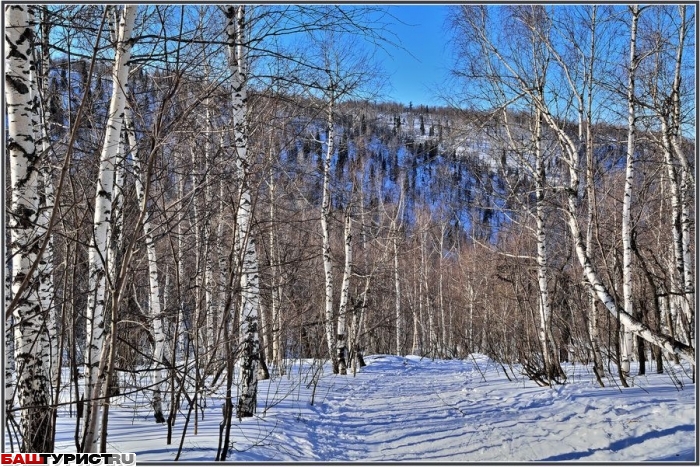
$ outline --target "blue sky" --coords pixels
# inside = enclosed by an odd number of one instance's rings
[[[449,7],[445,5],[393,5],[387,7],[388,11],[400,21],[396,21],[391,29],[406,50],[392,49],[389,54],[381,52],[381,61],[386,71],[390,76],[391,85],[386,88],[387,99],[407,104],[411,102],[415,105],[424,104],[434,105],[439,103],[437,85],[443,83],[449,74],[450,58],[448,47],[449,34],[445,27],[445,22]]]

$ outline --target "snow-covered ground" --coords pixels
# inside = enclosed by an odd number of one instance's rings
[[[381,355],[366,358],[368,365],[354,377],[333,375],[326,363],[314,392],[312,361],[293,365],[288,375],[259,383],[258,417],[234,422],[232,430],[233,448],[227,460],[236,461],[539,461],[631,462],[648,461],[696,461],[696,389],[681,367],[673,367],[676,379],[664,373],[635,377],[633,388],[598,387],[588,367],[566,365],[569,380],[566,385],[543,389],[516,373],[517,380],[509,381],[498,364],[479,354],[468,360],[435,360]],[[137,462],[174,460],[184,425],[184,414],[177,419],[172,445],[166,445],[166,426],[154,424],[152,414],[124,403],[110,410],[109,451],[137,452]],[[211,461],[215,457],[221,418],[221,400],[210,396],[196,434],[190,420],[180,461]],[[74,419],[61,414],[56,451],[73,452]]]

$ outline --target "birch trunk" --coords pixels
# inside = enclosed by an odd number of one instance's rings
[[[178,305],[178,315],[177,320],[179,333],[175,337],[176,355],[180,352],[181,357],[184,361],[187,356],[185,354],[188,332],[188,327],[185,321],[185,303],[182,291],[182,281],[184,277],[184,233],[185,211],[185,202],[184,198],[185,192],[185,176],[178,174],[178,186],[179,208],[178,218],[177,237],[178,252],[176,268],[176,281]]]
[[[327,116],[327,138],[326,142],[327,148],[325,157],[323,163],[323,180],[321,214],[322,254],[325,276],[325,328],[327,343],[332,361],[333,372],[338,374],[338,364],[335,352],[335,346],[333,328],[333,284],[332,263],[330,245],[330,236],[328,223],[330,215],[330,179],[331,161],[334,151],[334,96],[331,86],[331,95],[328,103]]]
[[[94,452],[98,447],[94,421],[100,417],[97,399],[102,385],[98,382],[100,358],[104,344],[105,334],[105,305],[107,264],[105,260],[108,252],[111,226],[112,196],[114,185],[114,174],[125,105],[125,91],[127,84],[131,46],[130,40],[136,14],[137,5],[125,5],[119,21],[118,39],[112,76],[113,86],[105,137],[100,157],[100,165],[96,193],[93,226],[93,239],[90,245],[88,257],[89,269],[89,290],[86,334],[87,338],[86,361],[86,400],[88,408],[86,412],[83,452]]]
[[[399,272],[398,249],[397,233],[395,231],[392,238],[393,248],[393,257],[395,300],[395,315],[396,337],[396,355],[402,355],[401,349],[401,345],[403,330],[403,325],[401,315],[401,302],[400,279]]]
[[[352,234],[352,219],[350,213],[350,207],[346,207],[344,235],[345,239],[345,259],[339,307],[337,330],[337,356],[339,373],[342,375],[347,375],[347,361],[346,356],[347,352],[346,333],[346,313],[349,299],[350,285],[350,281],[352,273],[353,261]]]
[[[226,190],[224,180],[219,178],[219,215],[217,229],[217,234],[216,250],[218,258],[219,273],[217,299],[218,297],[217,317],[217,321],[222,328],[229,325],[230,319],[224,325],[224,316],[228,313],[226,299],[230,263],[227,259],[227,255],[224,251],[224,227],[226,218],[224,198]],[[223,142],[220,144],[223,146]]]
[[[226,7],[227,24],[226,31],[231,73],[232,110],[234,125],[237,172],[240,180],[240,198],[237,215],[238,225],[237,239],[242,259],[240,283],[241,289],[240,322],[239,334],[240,338],[240,353],[239,360],[241,387],[237,410],[238,418],[254,416],[256,409],[258,373],[260,346],[258,335],[258,324],[260,311],[258,265],[254,239],[251,234],[252,212],[252,200],[251,191],[248,185],[248,171],[250,164],[247,152],[247,52],[246,41],[247,29],[245,5]]]
[[[684,241],[684,235],[682,224],[683,215],[682,196],[680,190],[678,173],[676,169],[672,155],[671,140],[669,133],[669,126],[664,115],[661,117],[662,135],[662,143],[665,162],[670,193],[671,214],[672,220],[670,223],[672,234],[672,253],[671,270],[673,271],[671,275],[671,290],[676,294],[682,294],[684,290],[684,274],[685,270]]]
[[[399,178],[399,182],[401,187],[397,209],[396,216],[392,219],[390,231],[393,251],[393,273],[395,297],[395,335],[396,341],[395,343],[396,355],[402,355],[401,349],[401,344],[404,330],[403,327],[403,322],[401,314],[401,296],[399,266],[398,245],[398,231],[402,221],[405,192],[404,188],[403,178]]]
[[[624,308],[627,314],[634,316],[632,297],[632,256],[631,241],[632,237],[631,214],[632,190],[634,181],[636,137],[635,77],[638,60],[636,53],[636,44],[637,28],[639,17],[639,5],[632,5],[632,15],[628,77],[627,99],[628,107],[628,129],[625,186],[624,187],[622,221],[621,232],[622,236],[623,256],[622,272],[623,276],[623,296]],[[622,372],[627,376],[630,371],[630,361],[633,350],[633,336],[627,326],[623,326],[623,338],[621,344],[621,362]]]
[[[107,286],[108,292],[112,285],[117,273],[121,259],[121,252],[123,245],[123,206],[124,196],[123,192],[125,172],[125,157],[124,153],[125,147],[124,136],[123,132],[121,132],[115,159],[114,172],[114,182],[111,200],[110,227],[109,232],[110,238],[108,241],[109,248],[107,254],[106,263],[108,268],[107,273]],[[110,301],[108,297],[106,301]]]
[[[361,299],[353,308],[352,333],[352,359],[351,363],[353,376],[355,376],[358,369],[366,366],[363,357],[360,342],[360,338],[362,334],[362,328],[365,317],[365,309],[367,305],[367,298],[371,281],[371,275],[366,278],[364,290],[361,295]]]
[[[36,150],[35,129],[38,108],[35,69],[32,57],[32,45],[34,33],[34,7],[23,5],[5,6],[5,58],[6,62],[5,91],[7,110],[7,148],[10,160],[11,203],[9,220],[11,263],[11,287],[13,296],[17,294],[23,282],[27,280],[29,284],[13,311],[15,357],[17,393],[20,407],[20,423],[22,438],[21,452],[51,452],[53,447],[50,409],[51,394],[49,361],[50,346],[40,294],[38,277],[27,277],[33,263],[39,260],[32,245],[38,238],[37,224],[40,206],[38,191],[39,157]]]
[[[275,189],[276,185],[274,177],[274,172],[271,168],[270,172],[269,185],[270,209],[269,213],[270,217],[269,245],[271,261],[271,304],[272,326],[272,361],[279,375],[284,375],[284,370],[282,337],[282,328],[280,308],[280,302],[282,295],[282,289],[280,269],[280,261],[278,253],[275,228],[276,213],[275,212]],[[272,153],[269,158],[272,159]]]
[[[686,5],[679,5],[680,24],[678,42],[676,53],[673,84],[671,91],[671,108],[670,120],[668,124],[664,115],[661,115],[662,131],[665,154],[665,161],[671,178],[673,219],[672,225],[676,266],[679,277],[679,292],[682,288],[683,299],[682,307],[688,326],[689,333],[688,338],[689,344],[694,347],[694,336],[695,320],[693,308],[694,298],[694,283],[690,243],[692,223],[689,212],[687,199],[693,184],[692,174],[686,157],[681,146],[682,135],[680,130],[681,120],[681,71],[683,59],[683,50],[686,40]],[[681,164],[679,178],[674,175],[675,169],[672,159],[677,159]]]
[[[683,308],[688,324],[688,342],[691,347],[695,348],[695,309],[694,311],[695,296],[694,292],[695,284],[692,260],[691,239],[691,231],[693,223],[689,211],[691,195],[690,180],[691,176],[688,171],[683,170],[681,178],[681,191],[683,198],[681,216],[681,222],[683,237],[683,276],[684,280],[683,301]]]
[[[470,353],[481,350],[475,345],[474,340],[473,324],[474,318],[474,302],[475,296],[473,284],[471,282],[470,278],[471,274],[468,275],[467,283],[469,303],[468,323],[467,330],[467,337],[469,344],[466,350],[467,353]]]
[[[439,273],[438,282],[438,304],[440,315],[440,328],[441,332],[440,335],[441,341],[439,347],[438,357],[444,358],[447,347],[447,327],[444,303],[444,299],[443,288],[444,284],[443,263],[444,240],[446,227],[444,222],[441,227],[439,246],[439,252],[438,275]]]
[[[270,162],[269,191],[270,205],[269,209],[270,221],[269,244],[271,263],[271,309],[272,361],[279,375],[285,375],[284,360],[284,348],[282,328],[281,301],[283,294],[282,276],[279,251],[277,241],[277,234],[275,229],[276,221],[276,213],[275,209],[276,201],[275,197],[276,189],[276,184],[272,161],[273,157],[272,148],[270,151]]]
[[[215,314],[214,295],[215,286],[213,265],[215,260],[213,256],[215,251],[214,246],[219,244],[217,238],[213,236],[214,229],[212,229],[211,218],[207,215],[203,220],[205,249],[204,264],[204,292],[205,300],[204,305],[206,337],[206,354],[212,359],[216,353],[216,331],[217,327]],[[205,102],[205,116],[204,153],[205,167],[204,171],[205,183],[204,192],[205,206],[212,206],[213,201],[212,184],[212,167],[213,163],[211,135],[212,129],[210,103],[208,97]]]
[[[426,229],[422,234],[421,266],[421,279],[425,294],[425,306],[428,317],[428,342],[429,348],[428,352],[432,359],[436,357],[437,343],[437,331],[435,321],[435,308],[431,300],[428,282],[428,255],[427,251],[428,245],[428,233]]]
[[[191,227],[194,232],[195,252],[195,273],[192,279],[194,291],[194,307],[189,336],[190,340],[193,344],[192,349],[198,359],[202,350],[201,346],[205,339],[206,327],[203,322],[202,288],[202,264],[206,259],[206,243],[202,233],[203,231],[200,220],[201,217],[198,202],[198,197],[199,187],[205,182],[202,180],[198,180],[195,174],[198,168],[196,151],[191,147],[191,159],[193,170],[191,178],[192,192],[193,199],[192,206],[192,214]],[[181,258],[184,258],[184,253],[181,249]]]
[[[549,295],[548,272],[548,260],[545,211],[545,191],[546,177],[544,159],[541,143],[542,134],[541,121],[541,111],[535,108],[535,129],[534,133],[535,163],[536,210],[537,271],[539,294],[539,311],[540,317],[539,338],[543,356],[545,376],[548,383],[551,387],[553,383],[563,372],[554,357],[553,344],[550,339],[551,329],[551,303]]]

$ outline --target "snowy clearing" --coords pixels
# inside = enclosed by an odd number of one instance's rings
[[[565,365],[569,378],[567,385],[544,389],[516,374],[518,380],[508,381],[500,365],[481,355],[469,360],[430,360],[417,357],[373,356],[366,358],[368,365],[354,377],[333,375],[328,364],[324,366],[314,394],[312,361],[293,365],[287,375],[259,383],[258,417],[234,423],[232,430],[233,447],[227,461],[489,461],[584,461],[588,462],[695,461],[696,430],[695,387],[681,367],[674,367],[676,382],[667,374],[634,377],[634,388],[596,387],[594,377],[585,366]],[[172,445],[165,445],[166,426],[154,424],[152,413],[126,402],[112,407],[110,414],[109,444],[111,451],[137,452],[137,461],[174,461],[184,424],[184,414],[178,415]],[[221,398],[209,397],[196,434],[190,421],[180,461],[212,461],[216,454],[221,416]],[[56,452],[73,452],[74,420],[66,413],[60,414]]]

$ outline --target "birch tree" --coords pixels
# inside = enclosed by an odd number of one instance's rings
[[[96,430],[100,414],[98,401],[104,377],[102,373],[106,362],[103,358],[106,332],[105,305],[108,266],[106,262],[110,245],[111,232],[112,200],[114,189],[115,166],[117,159],[125,108],[127,81],[129,73],[129,59],[131,55],[131,35],[135,21],[137,5],[125,5],[120,14],[112,78],[112,92],[105,135],[100,156],[100,164],[96,192],[93,225],[94,232],[88,255],[89,271],[89,290],[86,331],[87,343],[85,373],[86,377],[85,396],[86,404],[83,452],[96,452],[98,439]]]
[[[690,344],[694,346],[694,339],[692,335],[694,328],[693,295],[693,268],[691,254],[691,236],[689,208],[694,177],[682,144],[683,106],[687,91],[680,85],[683,81],[684,50],[688,45],[688,33],[691,22],[687,19],[686,5],[660,6],[655,8],[657,15],[664,15],[671,8],[678,10],[677,38],[675,43],[671,40],[667,43],[654,39],[673,35],[665,29],[642,31],[643,36],[652,36],[646,40],[651,42],[653,47],[649,52],[653,61],[648,84],[641,83],[642,90],[639,94],[649,99],[640,98],[640,105],[652,111],[661,128],[659,145],[662,150],[670,194],[671,214],[672,220],[669,224],[672,235],[671,276],[673,296],[671,306],[682,310],[686,333],[686,338]]]
[[[5,92],[8,119],[7,124],[8,138],[7,145],[10,161],[11,200],[9,221],[11,262],[11,287],[16,305],[13,312],[14,326],[14,355],[22,437],[22,445],[20,449],[24,452],[51,452],[53,448],[50,405],[51,401],[51,381],[49,363],[50,345],[45,314],[42,308],[43,300],[39,292],[40,283],[36,276],[29,276],[32,265],[41,259],[37,256],[39,238],[37,228],[40,206],[38,193],[39,159],[36,146],[38,101],[36,81],[36,68],[32,58],[35,22],[34,7],[25,5],[5,6],[5,57],[6,61]],[[25,281],[29,284],[18,299],[20,288]]]
[[[336,152],[336,113],[339,102],[354,93],[360,92],[362,88],[372,81],[376,76],[368,67],[369,62],[367,57],[358,53],[352,46],[347,37],[333,31],[311,36],[311,45],[315,48],[313,56],[318,62],[310,87],[312,92],[320,94],[324,107],[326,135],[321,168],[322,174],[322,191],[320,228],[322,241],[321,251],[324,270],[324,330],[334,373],[339,373],[339,366],[337,346],[335,330],[336,318],[334,307],[333,264],[331,248],[331,174],[332,160]],[[351,245],[348,245],[351,219],[345,217],[345,254],[344,271],[352,267],[352,260],[346,253],[352,254]],[[340,301],[346,305],[348,298],[344,278]],[[351,272],[345,276],[349,284]],[[338,324],[338,331],[342,325]]]
[[[328,98],[328,103],[326,111],[326,149],[323,161],[321,215],[322,255],[324,270],[325,313],[324,317],[326,340],[331,358],[334,373],[338,373],[338,364],[335,352],[335,339],[333,327],[334,318],[333,309],[333,276],[329,224],[331,202],[330,185],[331,160],[335,149],[335,124],[334,117],[336,98],[335,84],[329,75]]]
[[[622,237],[623,257],[622,271],[623,275],[623,293],[624,309],[627,314],[634,316],[632,296],[632,252],[631,243],[632,237],[631,212],[634,178],[636,152],[636,114],[635,77],[639,61],[636,48],[637,34],[637,29],[640,13],[640,6],[635,4],[631,6],[631,16],[628,77],[627,89],[628,127],[625,182],[623,200],[621,233]],[[633,343],[632,334],[626,325],[623,329],[623,338],[621,344],[621,368],[624,375],[629,375],[630,369],[630,361]]]
[[[530,377],[545,384],[551,385],[560,380],[564,375],[558,360],[552,332],[553,311],[551,293],[550,251],[553,193],[551,180],[558,177],[550,168],[555,158],[551,146],[544,143],[545,131],[542,112],[535,103],[536,99],[543,100],[551,79],[554,58],[547,41],[552,25],[542,6],[523,6],[504,9],[502,18],[516,40],[514,44],[498,44],[499,55],[495,59],[490,50],[490,37],[486,37],[488,19],[482,10],[469,21],[471,25],[470,33],[475,33],[478,39],[470,60],[483,60],[483,64],[470,64],[472,70],[461,72],[474,77],[479,84],[478,94],[501,116],[500,123],[504,128],[504,137],[494,136],[496,142],[502,138],[503,152],[500,174],[507,184],[507,204],[517,206],[527,217],[521,220],[511,217],[511,223],[522,223],[535,236],[535,255],[525,255],[536,263],[538,296],[538,338],[541,355],[541,364],[529,359],[526,366]],[[527,116],[527,125],[517,121],[511,114],[522,110]],[[511,176],[510,172],[516,168],[523,171],[531,182],[525,184],[521,174]],[[524,77],[522,85],[527,87],[528,92],[521,92],[517,85],[517,77]],[[523,189],[532,191],[535,198],[531,201],[529,196],[523,199]],[[462,12],[464,18],[476,12],[470,9]],[[530,216],[535,227],[525,224]]]
[[[542,145],[542,127],[541,114],[539,110],[535,110],[534,126],[535,126],[533,137],[534,141],[536,201],[536,215],[537,271],[539,290],[538,306],[540,317],[539,337],[544,363],[544,368],[547,381],[550,385],[564,374],[554,355],[554,346],[551,333],[552,310],[549,289],[548,237],[546,233],[545,216],[545,190],[546,176]]]
[[[613,317],[618,318],[627,331],[640,336],[646,341],[677,355],[691,363],[695,361],[693,348],[668,336],[655,331],[625,310],[614,298],[586,248],[586,242],[579,224],[578,213],[580,198],[581,181],[579,171],[579,162],[580,146],[565,129],[565,119],[560,118],[556,101],[550,101],[547,94],[543,98],[531,84],[532,76],[525,71],[518,69],[494,37],[492,12],[489,7],[462,7],[462,14],[458,21],[465,26],[465,31],[478,48],[501,67],[496,76],[508,80],[512,96],[526,96],[541,113],[543,120],[558,142],[568,169],[568,182],[562,190],[566,196],[565,208],[569,230],[574,244],[576,256],[583,271],[584,278],[590,283],[598,299]]]
[[[231,103],[234,126],[235,159],[240,186],[237,219],[238,226],[236,242],[241,260],[240,277],[241,296],[240,311],[240,351],[239,362],[241,385],[237,411],[238,418],[254,416],[256,409],[258,372],[260,349],[258,333],[258,324],[260,309],[258,262],[254,236],[252,230],[253,203],[248,179],[251,162],[247,150],[248,133],[247,122],[248,101],[247,88],[248,68],[247,55],[247,42],[248,26],[245,5],[226,6],[226,42],[229,55],[229,66],[231,74]]]
[[[344,218],[344,246],[345,258],[339,305],[337,332],[337,350],[338,370],[341,375],[347,374],[347,346],[346,323],[346,315],[348,308],[350,289],[350,281],[353,271],[353,251],[351,206],[347,206]]]
[[[586,250],[585,243],[576,215],[580,180],[577,170],[577,146],[566,133],[544,102],[539,101],[538,105],[542,108],[545,119],[550,127],[555,133],[568,160],[569,168],[569,185],[566,190],[567,198],[567,212],[569,228],[573,238],[577,257],[584,272],[584,276],[592,286],[598,298],[612,315],[619,318],[626,330],[641,337],[646,341],[663,348],[667,351],[678,355],[689,363],[694,363],[695,359],[692,347],[676,341],[671,337],[656,332],[627,312],[624,308],[619,306],[602,280],[598,271]]]
[[[403,212],[405,193],[402,181],[401,184],[402,187],[400,195],[396,214],[391,220],[391,226],[390,231],[392,244],[393,260],[393,272],[395,299],[395,308],[396,346],[396,355],[402,355],[401,348],[401,344],[403,340],[403,325],[401,311],[401,296],[400,277],[399,262],[398,241],[399,233],[401,226],[401,220],[403,216]]]

